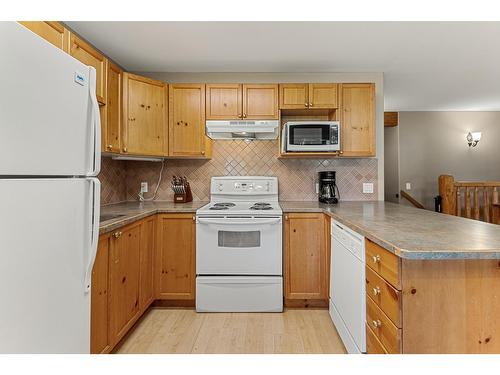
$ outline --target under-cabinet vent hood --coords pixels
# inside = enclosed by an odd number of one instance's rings
[[[213,139],[264,139],[262,140],[276,139],[278,134],[279,120],[246,120],[240,121],[236,120],[220,121],[216,121],[206,121],[206,132],[207,136]]]

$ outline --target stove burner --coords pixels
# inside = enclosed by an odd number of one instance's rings
[[[256,207],[264,207],[271,206],[271,204],[269,203],[261,202],[257,202],[256,204],[255,202],[253,206]]]
[[[227,206],[215,206],[215,205],[211,207],[210,206],[209,210],[226,210],[230,208]]]
[[[235,206],[235,203],[227,202],[219,202],[221,203],[216,203],[212,206],[215,207],[231,207]]]
[[[269,204],[255,204],[249,208],[252,210],[271,210],[274,208]]]

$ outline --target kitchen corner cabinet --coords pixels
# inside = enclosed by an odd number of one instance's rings
[[[280,98],[279,109],[333,109],[338,108],[338,85],[335,83],[300,83],[296,84],[279,84]]]
[[[53,21],[20,21],[19,23],[38,35],[52,44],[65,52],[69,52],[69,45],[70,33],[61,23]]]
[[[96,93],[98,102],[102,105],[106,105],[106,89],[107,65],[108,61],[106,57],[85,41],[72,32],[70,35],[69,54],[78,60],[87,65],[94,67],[96,71]]]
[[[108,271],[109,259],[109,247],[110,235],[102,235],[99,239],[96,257],[92,272],[91,293],[91,345],[90,352],[93,354],[105,353],[109,352],[111,348],[111,344],[109,332],[108,318],[109,306]]]
[[[167,155],[167,127],[168,107],[166,99],[167,97],[167,90],[166,86],[163,82],[129,73],[123,73],[123,121],[122,153],[135,155],[158,156],[163,156]]]
[[[291,306],[301,305],[306,306],[327,306],[328,293],[327,278],[327,253],[326,222],[323,213],[290,213],[285,215],[284,228],[284,263],[285,305]]]
[[[170,84],[169,89],[169,156],[178,157],[193,157],[203,158],[211,156],[211,141],[205,135],[205,84]]]
[[[122,81],[123,71],[119,66],[108,60],[107,75],[107,99],[106,106],[100,107],[105,111],[105,115],[101,115],[101,121],[103,118],[106,120],[101,122],[102,132],[102,152],[119,153],[121,150],[121,137],[122,115]]]
[[[240,119],[259,120],[279,119],[278,102],[278,85],[274,84],[206,84],[206,116],[207,120],[236,120]]]
[[[341,156],[348,157],[362,157],[375,156],[375,85],[372,83],[349,83],[347,84],[340,84],[341,88],[342,111],[341,112],[341,134],[342,152]]]
[[[162,300],[195,300],[195,222],[193,214],[161,214],[158,220],[158,234],[157,238],[158,242],[155,266],[155,280],[156,298]]]

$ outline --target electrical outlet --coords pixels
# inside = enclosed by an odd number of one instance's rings
[[[410,189],[411,191],[411,184],[410,182],[406,182],[405,187],[405,189],[409,191]]]
[[[141,182],[141,193],[147,193],[148,191],[148,183],[146,182]]]
[[[363,183],[363,193],[368,194],[374,193],[373,192],[373,183]]]

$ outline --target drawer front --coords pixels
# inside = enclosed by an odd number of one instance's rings
[[[401,291],[400,278],[400,261],[398,257],[375,243],[367,239],[366,242],[366,264],[375,271],[397,289]]]
[[[367,354],[388,354],[387,350],[384,347],[372,330],[368,325],[367,323],[366,326],[366,348]]]
[[[392,287],[389,283],[382,278],[375,272],[368,267],[366,267],[366,295],[370,297],[391,320],[397,327],[401,328],[401,298],[402,300],[401,292]]]
[[[390,354],[401,352],[401,329],[398,329],[374,302],[368,297],[366,299],[366,320],[375,335]]]

